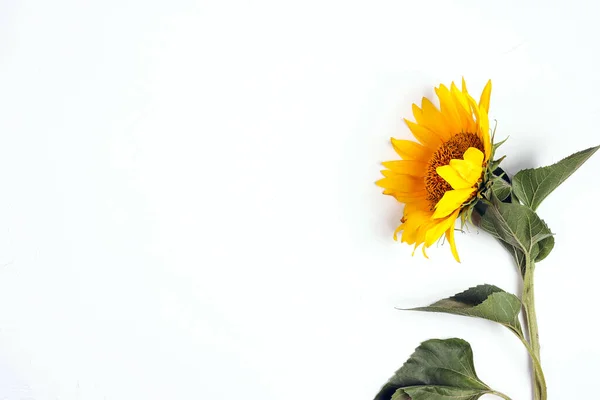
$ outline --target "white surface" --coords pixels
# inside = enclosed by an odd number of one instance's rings
[[[481,283],[492,283],[512,292],[518,289],[516,272],[500,246],[478,231],[456,237],[463,264],[454,264],[448,247],[432,248],[428,262],[390,238],[402,208],[372,183],[379,178],[379,162],[395,157],[387,138],[410,136],[400,118],[410,115],[410,104],[432,94],[434,85],[464,77],[477,97],[487,78],[494,80],[490,117],[498,120],[498,137],[511,136],[504,148],[507,170],[547,164],[600,142],[597,124],[600,102],[598,6],[593,2],[369,1],[168,1],[2,1],[0,10],[0,399],[342,399],[369,400],[423,339],[461,337],[472,343],[479,377],[516,400],[530,398],[527,355],[509,331],[487,322],[450,316],[399,312],[393,306],[418,306]],[[557,235],[555,252],[538,267],[537,292],[543,359],[552,400],[590,398],[587,382],[596,381],[600,351],[591,341],[599,336],[595,308],[598,278],[596,226],[600,221],[593,208],[600,194],[596,172],[600,167],[598,154],[540,207],[540,213]]]

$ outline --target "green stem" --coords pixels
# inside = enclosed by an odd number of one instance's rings
[[[531,356],[534,367],[533,369],[534,381],[534,395],[536,400],[547,400],[547,393],[544,375],[540,363],[540,347],[537,320],[535,308],[534,291],[534,274],[535,264],[530,259],[528,254],[526,257],[526,264],[522,300],[525,312],[525,316],[527,324],[529,337],[529,346],[526,346]]]
[[[503,393],[494,391],[489,394],[493,394],[506,400],[512,400],[511,398],[504,394]]]
[[[545,399],[547,398],[547,394],[545,377],[539,360],[535,354],[532,348],[527,341],[522,335],[517,335],[527,350],[531,358],[534,371],[535,382],[534,383],[534,388],[538,389],[539,394],[540,398]]]

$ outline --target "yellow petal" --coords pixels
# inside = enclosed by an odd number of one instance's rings
[[[396,229],[393,234],[393,238],[396,242],[398,239],[397,234],[403,230],[404,228],[404,223],[401,223]]]
[[[425,246],[428,247],[432,245],[436,241],[451,227],[454,227],[455,222],[458,215],[458,210],[455,213],[446,218],[438,220],[434,225],[430,227],[425,236]]]
[[[452,95],[450,91],[446,86],[442,84],[439,88],[435,88],[435,91],[439,99],[441,111],[453,132],[460,132],[462,124],[460,115],[456,107],[455,102]]]
[[[477,166],[481,166],[483,165],[484,155],[479,149],[472,147],[468,148],[463,155],[463,159],[470,162],[474,165]]]
[[[449,140],[452,135],[457,132],[453,132],[442,113],[426,98],[422,98],[422,121],[417,121],[422,125],[423,125],[433,132],[439,135],[441,139],[445,141]]]
[[[477,132],[484,146],[485,161],[487,161],[491,155],[491,142],[489,132],[489,122],[487,112],[482,108],[478,106],[473,98],[469,96],[468,98],[472,109],[476,117],[478,127]]]
[[[456,248],[455,239],[455,230],[454,226],[451,226],[446,232],[446,237],[451,248],[452,253],[456,261],[460,263],[460,259]]]
[[[417,242],[414,247],[413,249],[412,256],[414,256],[416,251],[421,244],[423,244],[423,242]],[[429,259],[429,257],[426,252],[426,248],[424,245],[422,248],[422,252],[423,256],[427,259]]]
[[[462,77],[462,92],[464,93],[468,93],[467,86],[466,88],[466,83],[464,77]]]
[[[470,187],[474,186],[480,178],[483,170],[482,166],[484,154],[479,150],[475,148],[469,148],[463,156],[464,160],[460,160],[454,159],[450,161],[450,165],[466,182],[470,183]]]
[[[453,189],[461,189],[470,188],[474,185],[472,183],[465,180],[459,173],[459,172],[450,165],[438,167],[437,166],[436,171],[444,180],[450,184]]]
[[[443,196],[441,200],[436,204],[436,208],[432,218],[437,219],[443,218],[447,216],[460,209],[462,204],[466,202],[476,190],[472,188],[466,188],[468,189],[453,190],[447,191]]]
[[[413,178],[418,178],[422,180],[423,177],[416,174],[414,174],[398,172],[396,170],[388,169],[390,170],[385,169],[387,170],[382,170],[380,171],[384,177],[395,178],[393,177],[404,176],[409,176]],[[399,160],[402,161],[406,161],[404,160]]]
[[[383,162],[382,165],[392,171],[398,174],[404,174],[413,176],[418,177],[423,177],[426,172],[427,164],[423,162],[411,160],[395,160],[393,161]]]
[[[485,159],[487,161],[491,155],[491,143],[489,127],[489,121],[487,112],[484,108],[480,108],[480,117],[478,121],[479,125],[480,136],[484,145]]]
[[[491,80],[488,80],[488,81],[482,92],[479,103],[479,107],[480,107],[484,109],[486,113],[489,113],[489,107],[491,94],[492,84]]]
[[[417,105],[413,103],[412,105],[412,109],[415,120],[420,124],[423,119],[423,113],[421,109]]]
[[[455,84],[452,82],[451,89],[452,93],[454,100],[455,98],[456,107],[460,116],[461,123],[461,127],[460,132],[470,132],[474,131],[475,127],[475,122],[473,118],[471,108],[467,98],[463,92],[459,91]]]
[[[405,140],[398,140],[394,138],[390,138],[394,149],[400,157],[406,160],[415,160],[419,161],[426,162],[430,159],[434,151],[413,141]]]
[[[417,201],[409,203],[406,204],[404,208],[404,216],[407,216],[414,212],[421,211],[425,211],[432,215],[432,213],[429,208],[429,201],[423,200],[419,201]]]
[[[423,246],[422,249],[423,256],[427,259],[429,259],[429,258],[426,252],[426,246]],[[413,254],[414,256],[414,251]]]
[[[429,221],[431,216],[431,212],[417,211],[412,213],[404,217],[405,221],[403,224],[403,231],[401,241],[410,244],[414,244],[416,240],[418,230],[421,226]]]
[[[393,196],[396,200],[402,203],[406,203],[406,204],[414,202],[418,202],[426,200],[428,194],[425,190],[417,192],[409,193],[404,192],[396,191],[392,189],[387,189],[382,193]]]
[[[418,246],[425,243],[426,234],[433,226],[437,224],[437,222],[430,219],[426,222],[424,223],[418,228],[415,239],[415,248],[413,251],[413,256],[414,254],[414,250],[416,250]],[[426,258],[427,256],[424,250],[423,254],[424,254]]]
[[[394,176],[385,177],[377,181],[376,184],[381,187],[388,189],[392,189],[401,192],[412,193],[420,191],[425,190],[425,184],[423,179],[418,178],[408,175],[392,175]],[[389,171],[385,171],[386,174],[389,174]]]
[[[424,145],[430,148],[434,151],[442,144],[440,137],[436,135],[424,126],[414,123],[406,119],[404,119],[405,122],[417,140],[418,140]]]
[[[468,161],[462,160],[451,160],[450,165],[466,182],[471,185],[468,187],[473,187],[477,182],[480,179],[483,169],[481,165],[477,166]]]

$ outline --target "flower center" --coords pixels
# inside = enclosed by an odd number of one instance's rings
[[[451,159],[462,159],[465,152],[468,148],[473,147],[478,149],[483,152],[484,148],[482,141],[476,134],[470,133],[458,133],[440,146],[436,151],[428,162],[425,178],[425,187],[427,191],[427,199],[430,204],[430,209],[434,210],[435,206],[447,191],[452,190],[452,188],[436,171],[437,167],[448,165]]]

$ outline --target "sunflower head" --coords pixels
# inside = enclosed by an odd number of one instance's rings
[[[414,122],[404,119],[417,141],[391,139],[393,147],[402,159],[384,162],[383,178],[376,183],[385,189],[383,193],[394,197],[405,206],[401,223],[394,234],[394,240],[401,231],[401,241],[413,245],[415,250],[423,244],[423,253],[445,233],[455,259],[459,261],[454,238],[455,223],[460,214],[467,214],[483,185],[484,174],[492,153],[492,144],[490,139],[488,113],[491,91],[491,81],[487,82],[478,103],[469,95],[463,78],[461,90],[453,83],[448,87],[441,85],[435,89],[440,105],[439,109],[424,97],[420,107],[413,103]]]

